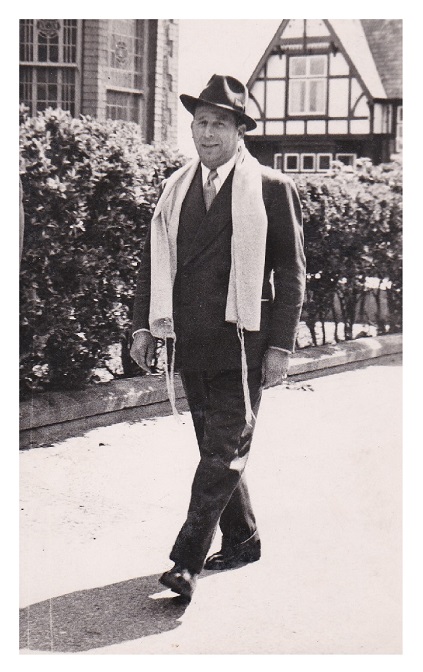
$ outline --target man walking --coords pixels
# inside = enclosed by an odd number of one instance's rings
[[[198,157],[178,170],[166,181],[155,211],[143,255],[134,306],[132,357],[147,372],[152,365],[156,338],[166,339],[173,364],[180,372],[192,416],[200,452],[200,460],[194,477],[188,514],[169,555],[175,566],[161,576],[160,582],[190,601],[201,569],[223,570],[259,560],[261,551],[260,539],[249,495],[244,471],[248,457],[263,387],[279,384],[287,375],[289,355],[293,352],[305,287],[305,268],[301,212],[297,191],[291,179],[280,172],[260,165],[247,151],[243,141],[244,133],[255,128],[257,123],[245,113],[248,94],[246,87],[233,77],[214,75],[199,96],[180,95],[181,102],[193,116],[191,128]],[[222,533],[222,546],[218,553],[206,558],[218,524]],[[172,375],[167,374],[172,401]]]

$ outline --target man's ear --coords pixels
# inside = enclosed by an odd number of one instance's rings
[[[238,137],[240,140],[243,139],[246,131],[246,125],[244,124],[240,124],[242,125],[238,126]]]

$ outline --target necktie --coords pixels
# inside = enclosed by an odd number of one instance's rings
[[[208,211],[216,195],[216,189],[214,181],[218,175],[217,171],[217,169],[210,170],[208,177],[205,184],[203,188],[205,204],[206,206],[206,210]]]

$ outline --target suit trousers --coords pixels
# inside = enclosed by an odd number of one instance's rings
[[[219,523],[223,535],[222,547],[239,545],[254,536],[258,539],[256,521],[251,504],[244,472],[253,436],[255,419],[250,426],[245,419],[245,404],[240,370],[210,371],[195,371],[183,370],[181,376],[193,421],[200,453],[200,460],[194,476],[187,518],[178,535],[170,555],[173,562],[196,573],[201,571]],[[262,392],[262,367],[249,369],[248,382],[253,413],[257,418]]]

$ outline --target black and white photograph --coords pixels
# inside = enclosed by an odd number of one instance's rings
[[[281,666],[304,658],[338,670],[355,669],[370,657],[374,669],[388,669],[404,657],[403,241],[403,19],[255,19],[241,18],[129,19],[12,19],[16,40],[19,33],[19,121],[12,117],[12,132],[19,136],[15,221],[19,236],[19,311],[19,519],[18,524],[19,656],[74,655],[136,656],[165,656],[166,666],[180,659],[218,662],[252,654]]]

